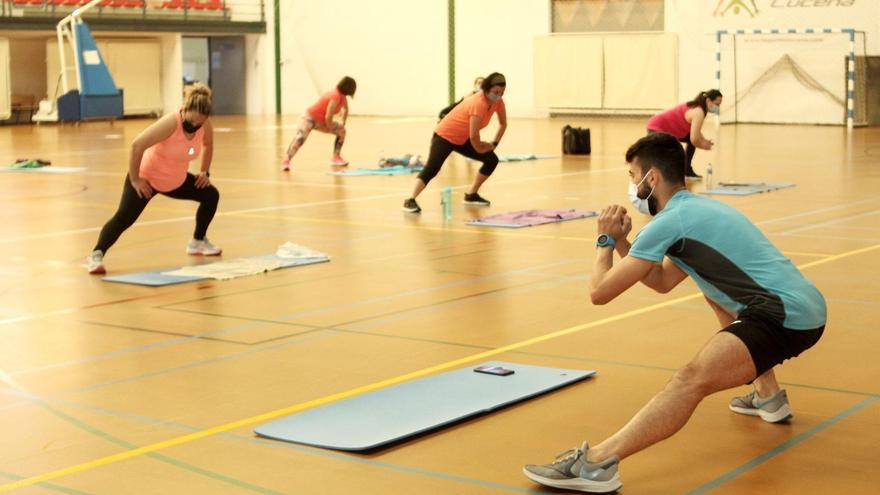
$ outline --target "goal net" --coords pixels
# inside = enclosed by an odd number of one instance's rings
[[[867,113],[863,71],[856,70],[864,61],[865,40],[863,32],[836,29],[796,30],[773,30],[723,32],[717,33],[718,84],[724,98],[721,108],[721,122],[852,125],[867,124]]]

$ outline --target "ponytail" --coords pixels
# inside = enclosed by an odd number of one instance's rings
[[[703,110],[704,114],[708,112],[707,100],[714,100],[722,96],[721,92],[716,89],[712,89],[708,91],[703,91],[697,94],[693,100],[687,102],[688,108],[693,108],[699,106]]]

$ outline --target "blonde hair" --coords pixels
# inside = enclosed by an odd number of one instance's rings
[[[209,117],[212,111],[212,92],[210,88],[205,85],[200,83],[196,83],[189,88],[186,93],[183,106],[183,111],[195,111]]]

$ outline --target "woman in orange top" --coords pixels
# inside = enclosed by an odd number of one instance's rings
[[[199,201],[199,206],[196,215],[196,227],[192,239],[186,249],[188,254],[212,256],[221,254],[222,250],[211,243],[205,236],[209,225],[215,214],[219,198],[219,191],[210,183],[209,174],[212,158],[213,130],[209,117],[212,109],[212,93],[208,87],[197,83],[188,93],[182,108],[177,112],[166,114],[138,135],[131,146],[129,170],[124,182],[122,197],[117,212],[103,227],[94,250],[87,260],[89,273],[97,274],[106,272],[102,258],[124,231],[134,223],[156,192],[173,198]],[[189,163],[203,151],[201,170],[197,176],[188,172]]]
[[[498,158],[494,151],[504,134],[507,126],[505,105],[502,98],[506,88],[506,81],[503,75],[496,72],[486,77],[481,84],[481,91],[465,98],[448,113],[438,124],[435,129],[427,162],[417,179],[413,189],[412,196],[404,201],[403,210],[410,213],[419,213],[421,209],[416,201],[417,196],[423,191],[429,181],[436,176],[448,156],[454,151],[469,158],[482,162],[482,166],[464,200],[465,204],[488,206],[490,202],[478,194],[478,190],[493,172],[498,163]],[[492,142],[481,142],[480,131],[490,123],[492,115],[497,113],[500,126]]]
[[[356,82],[353,78],[346,76],[341,79],[335,89],[326,93],[313,105],[307,109],[306,114],[302,117],[295,137],[289,146],[282,164],[282,171],[290,171],[290,161],[301,147],[312,130],[316,130],[327,133],[334,134],[336,138],[334,145],[334,155],[330,162],[331,166],[345,166],[349,163],[340,156],[345,137],[345,125],[348,115],[348,109],[347,96],[354,96],[356,89]],[[341,112],[341,123],[334,122],[333,116]]]

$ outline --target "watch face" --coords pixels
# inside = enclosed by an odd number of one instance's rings
[[[607,234],[603,234],[598,237],[597,242],[598,245],[603,246],[608,244],[609,237]]]

